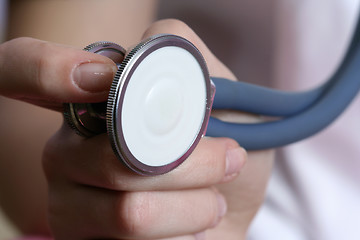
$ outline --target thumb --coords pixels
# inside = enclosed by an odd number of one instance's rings
[[[96,102],[105,100],[111,85],[113,77],[117,69],[115,63],[109,58],[96,54],[69,47],[29,38],[19,38],[4,43],[0,45],[0,95],[29,102],[41,106],[61,110],[63,102]]]

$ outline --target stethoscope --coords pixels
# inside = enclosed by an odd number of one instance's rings
[[[358,22],[351,43],[342,63],[330,80],[321,86],[308,91],[294,93],[286,92],[210,76],[202,55],[192,43],[181,37],[167,34],[154,36],[140,43],[125,56],[125,50],[119,45],[108,42],[98,42],[87,46],[84,50],[109,57],[117,64],[118,70],[113,80],[107,103],[66,103],[65,119],[78,134],[87,137],[107,132],[115,155],[128,167],[141,175],[154,175],[166,173],[181,164],[192,152],[200,140],[205,135],[213,137],[231,137],[247,150],[256,150],[280,147],[307,138],[322,130],[338,117],[357,94],[360,88],[360,26]],[[270,121],[250,124],[225,122],[210,116],[211,109],[231,109],[266,116],[277,117]]]

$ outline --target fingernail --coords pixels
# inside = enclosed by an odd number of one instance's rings
[[[217,193],[218,212],[218,217],[212,227],[213,227],[217,226],[225,214],[226,214],[227,210],[227,204],[225,199],[224,196],[219,193]]]
[[[226,153],[226,165],[225,180],[227,180],[238,174],[244,165],[246,161],[246,152],[243,148],[237,147],[239,148],[235,148],[229,149]]]
[[[116,66],[110,64],[94,63],[83,63],[76,67],[73,71],[73,80],[76,85],[80,88],[85,91],[92,92],[100,92],[105,91],[110,89],[111,84],[113,77],[117,70]]]

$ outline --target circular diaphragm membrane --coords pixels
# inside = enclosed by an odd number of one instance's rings
[[[107,105],[107,128],[111,143],[115,153],[127,166],[136,172],[145,175],[154,175],[166,173],[181,164],[191,153],[205,132],[210,113],[214,88],[211,83],[205,61],[195,46],[185,39],[172,35],[158,35],[144,41],[135,47],[126,57],[120,66],[112,84]]]
[[[64,107],[65,108],[64,115],[65,120],[71,128],[73,128],[78,134],[82,136],[89,137],[102,133],[106,133],[106,101],[101,103],[66,103]],[[84,48],[84,50],[90,52],[102,55],[107,57],[111,59],[118,65],[123,61],[125,54],[125,49],[118,45],[114,43],[110,42],[96,42]]]

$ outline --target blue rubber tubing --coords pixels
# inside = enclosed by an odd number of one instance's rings
[[[268,122],[251,124],[228,123],[215,118],[210,118],[206,135],[214,137],[229,137],[234,139],[247,150],[259,150],[279,147],[296,142],[309,137],[317,133],[322,130],[335,120],[346,108],[356,96],[360,88],[360,25],[358,20],[352,39],[347,52],[341,64],[329,81],[322,86],[310,91],[298,93],[283,92],[253,85],[236,82],[230,82],[229,80],[218,78],[212,78],[217,88],[214,101],[214,109],[235,109],[260,114],[285,117],[278,120]]]

